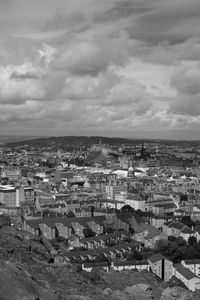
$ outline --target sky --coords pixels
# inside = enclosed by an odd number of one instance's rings
[[[182,139],[200,139],[200,0],[194,0],[47,0],[0,0],[0,134],[7,135],[61,136],[66,135],[95,135],[137,138]]]

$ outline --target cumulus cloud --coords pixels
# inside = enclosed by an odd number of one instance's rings
[[[200,64],[192,63],[187,63],[181,66],[172,78],[171,83],[173,87],[177,90],[177,97],[172,101],[170,106],[169,111],[174,113],[191,116],[196,116],[200,115],[200,84],[199,86],[200,80]]]
[[[194,65],[190,66],[186,65],[186,66],[180,68],[180,69],[173,77],[171,81],[171,84],[178,92],[187,94],[192,95],[200,93],[200,63],[198,64],[195,63]]]
[[[22,73],[15,71],[10,75],[10,79],[21,80],[37,79],[39,78],[37,74],[30,72]]]
[[[15,129],[15,134],[19,129],[33,134],[43,127],[43,134],[93,134],[122,135],[142,134],[147,136],[164,137],[177,137],[179,132],[190,135],[192,128],[197,128],[200,123],[200,90],[199,86],[200,76],[200,45],[199,22],[200,4],[198,0],[170,0],[162,2],[155,0],[98,0],[43,0],[40,4],[36,1],[26,0],[5,2],[0,0],[0,122],[5,133]]]
[[[17,105],[24,102],[28,99],[41,99],[45,97],[45,93],[42,87],[39,83],[34,80],[16,80],[12,78],[12,75],[16,73],[19,74],[19,71],[15,71],[15,67],[9,66],[7,67],[1,67],[0,70],[0,102],[3,103],[13,103]]]
[[[118,65],[123,64],[127,61],[129,52],[128,47],[128,42],[127,35],[121,34],[120,36],[111,38],[107,37],[103,39],[95,39],[87,41],[83,40],[76,40],[70,45],[68,45],[59,51],[56,56],[54,61],[52,63],[52,68],[58,69],[65,70],[75,75],[88,75],[95,76],[104,71],[113,64],[117,64]]]

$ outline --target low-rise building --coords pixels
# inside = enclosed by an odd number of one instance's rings
[[[197,276],[200,277],[200,259],[190,259],[186,260],[182,260],[181,263],[184,267],[188,269]]]
[[[144,260],[139,260],[141,261],[117,261],[113,263],[112,268],[114,270],[120,271],[125,270],[134,270],[141,271],[145,270],[149,271],[150,267],[148,261]]]
[[[200,278],[199,278],[192,272],[188,269],[183,266],[184,265],[179,264],[177,265],[175,265],[173,269],[174,271],[174,276],[183,282],[186,287],[190,290],[194,292],[196,289],[200,289]]]

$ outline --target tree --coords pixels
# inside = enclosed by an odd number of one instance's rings
[[[166,255],[166,253],[169,247],[169,241],[162,239],[160,241],[159,239],[156,243],[155,248],[156,252],[158,252],[164,255]]]
[[[75,215],[71,210],[67,213],[67,217],[71,218],[75,218]]]
[[[114,229],[111,227],[106,227],[104,231],[104,233],[109,233],[107,234],[112,233],[114,232]]]
[[[191,219],[190,216],[183,216],[181,222],[187,226],[191,228],[191,227],[196,225],[195,224]]]
[[[186,246],[187,244],[187,242],[181,237],[176,238],[176,241],[175,241],[177,245],[177,246],[181,247],[182,246]]]
[[[85,237],[91,237],[95,236],[95,233],[90,229],[92,228],[87,227],[83,229],[84,238]]]
[[[171,235],[169,236],[168,237],[168,241],[171,242],[175,242],[176,241],[176,237]]]
[[[130,205],[126,205],[122,207],[121,210],[122,213],[133,213],[134,211],[134,210]]]
[[[193,245],[197,244],[197,240],[195,236],[190,236],[188,240],[188,244],[191,246],[195,246]]]

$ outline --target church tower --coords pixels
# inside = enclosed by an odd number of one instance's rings
[[[129,177],[134,177],[134,170],[132,165],[132,161],[129,161],[129,165],[127,177],[128,177],[131,178]]]
[[[141,154],[141,159],[146,160],[146,150],[145,149],[143,139],[142,142],[142,147],[140,152]]]

